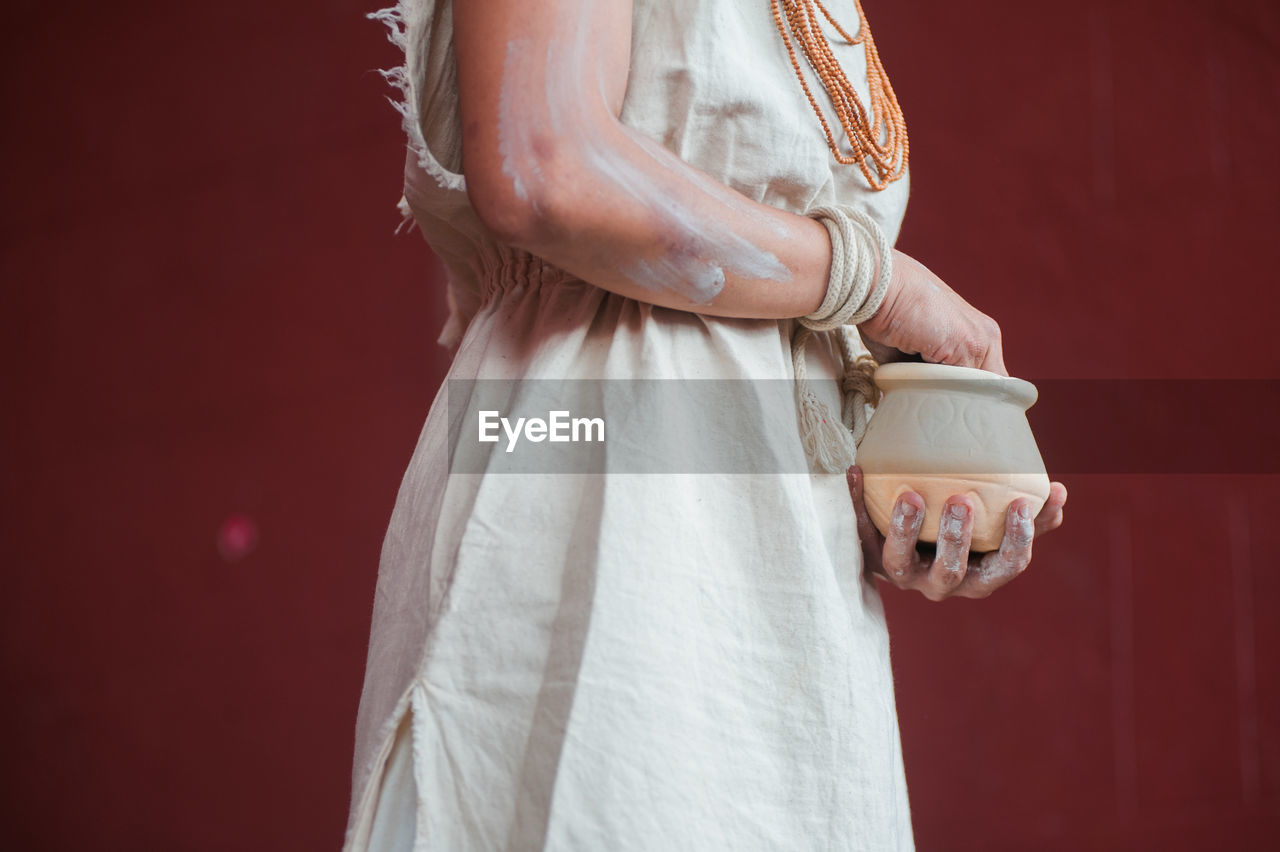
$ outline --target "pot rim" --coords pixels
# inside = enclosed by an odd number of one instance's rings
[[[921,389],[938,389],[998,396],[1011,399],[1026,409],[1035,403],[1039,392],[1031,382],[1018,378],[1002,376],[982,369],[921,362],[894,362],[879,366],[874,373],[874,382],[883,391],[908,388]]]

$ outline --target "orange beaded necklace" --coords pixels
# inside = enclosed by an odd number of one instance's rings
[[[857,164],[873,190],[881,190],[905,174],[908,166],[909,142],[902,112],[884,69],[859,0],[853,0],[861,23],[858,36],[853,38],[837,23],[821,0],[770,0],[774,18],[799,81],[824,130],[829,146],[837,161],[843,164]],[[871,120],[854,87],[837,61],[825,34],[821,31],[818,13],[829,22],[849,45],[864,44],[870,95]],[[831,129],[803,74],[792,41],[797,42],[834,104],[837,116],[852,149],[852,154],[841,153]]]

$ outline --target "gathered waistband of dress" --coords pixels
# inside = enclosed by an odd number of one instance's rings
[[[475,260],[482,301],[487,301],[496,294],[514,286],[526,286],[534,288],[580,280],[565,271],[526,251],[506,245],[492,244],[476,254]]]

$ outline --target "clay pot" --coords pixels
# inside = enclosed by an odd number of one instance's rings
[[[982,552],[998,549],[1004,534],[1006,508],[1015,498],[1031,498],[1033,517],[1048,498],[1050,482],[1024,412],[1037,400],[1037,389],[1029,382],[970,368],[918,363],[889,363],[878,368],[873,378],[884,394],[869,423],[855,459],[864,472],[863,497],[872,521],[882,533],[888,532],[890,514],[899,495],[911,489],[923,496],[927,508],[920,535],[921,541],[936,542],[943,504],[951,495],[968,495],[974,510],[971,549]]]

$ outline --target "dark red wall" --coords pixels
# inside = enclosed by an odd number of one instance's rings
[[[12,4],[4,38],[0,324],[4,385],[2,464],[4,846],[17,849],[305,850],[337,847],[345,818],[352,733],[380,541],[404,466],[446,361],[433,342],[442,320],[438,279],[418,238],[392,235],[404,144],[376,68],[397,60],[362,3]],[[1272,2],[959,3],[865,1],[912,131],[913,201],[901,244],[1003,323],[1010,368],[1031,379],[1280,377],[1273,336],[1280,262],[1280,15]],[[888,592],[912,808],[920,849],[1261,849],[1280,829],[1280,588],[1275,557],[1280,508],[1275,476],[1181,474],[1175,467],[1155,475],[1073,470],[1068,527],[1043,542],[1031,573],[987,602],[935,604]],[[1199,383],[1187,398],[1185,417],[1214,402]],[[1108,431],[1108,410],[1072,421]],[[235,558],[249,523],[257,545]]]

